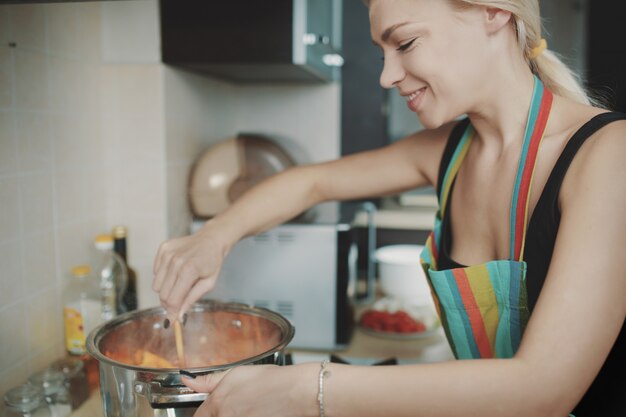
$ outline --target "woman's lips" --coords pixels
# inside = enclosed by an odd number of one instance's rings
[[[407,100],[407,105],[412,112],[417,112],[422,101],[423,101],[423,97],[426,89],[426,87],[423,87],[415,92],[410,94],[406,96]]]

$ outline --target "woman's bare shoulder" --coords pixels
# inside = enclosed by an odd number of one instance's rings
[[[548,126],[549,131],[551,129],[555,135],[559,136],[559,132],[563,133],[570,132],[565,136],[570,137],[588,122],[597,116],[611,111],[606,109],[576,102],[557,96],[555,96]],[[546,132],[547,136],[551,136],[548,130]],[[607,130],[603,128],[598,133]],[[614,122],[609,125],[615,125]],[[617,123],[618,127],[621,124]],[[593,136],[596,137],[595,133]]]
[[[583,147],[580,151],[581,155],[593,158],[592,154],[602,159],[608,157],[612,159],[610,155],[611,151],[617,151],[626,145],[626,119],[620,120],[618,119],[600,127],[587,138]],[[609,110],[585,105],[578,105],[567,109],[569,112],[569,125],[572,130],[578,132],[583,126],[596,117],[610,112]],[[616,159],[621,159],[620,154],[616,154]],[[602,156],[597,153],[607,153],[607,155]]]
[[[617,184],[626,185],[626,171],[624,167],[624,155],[626,155],[626,120],[616,120],[603,126],[589,136],[576,155],[569,169],[563,185],[563,191],[571,196],[585,194],[585,188],[591,186],[603,188],[617,186]],[[587,121],[600,114],[607,113],[607,110],[593,108],[587,115]]]
[[[617,170],[618,168],[623,171],[624,163],[624,155],[626,155],[626,119],[624,120],[617,120],[607,124],[596,131],[587,139],[580,151],[579,164],[579,169],[604,170]]]

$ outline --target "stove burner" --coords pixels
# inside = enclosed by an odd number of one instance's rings
[[[389,358],[372,363],[371,362],[371,366],[379,366],[398,365],[398,361],[397,358]],[[331,353],[328,358],[331,363],[350,364],[352,363],[350,361],[335,354]],[[294,365],[292,353],[287,353],[285,356],[285,365]]]
[[[395,358],[388,358],[383,360],[370,364],[372,365],[370,366],[378,366],[397,365],[399,361]],[[330,362],[334,363],[349,364],[351,363],[349,361],[334,354],[330,354]]]

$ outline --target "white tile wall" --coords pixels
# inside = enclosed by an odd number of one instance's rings
[[[2,284],[2,291],[0,291],[0,306],[6,306],[17,300],[23,299],[25,293],[22,269],[22,248],[20,239],[12,239],[0,244],[0,281]]]
[[[165,202],[165,170],[162,71],[161,64],[141,63],[124,64],[105,64],[102,70],[103,92],[101,97],[105,161],[109,175],[105,194],[107,223],[113,225],[121,222],[129,228],[128,253],[131,264],[138,276],[139,303],[142,308],[158,305],[158,299],[151,290],[152,272],[152,261],[160,243],[166,239]],[[152,3],[143,1],[144,5]]]
[[[48,63],[44,54],[38,51],[24,49],[18,44],[14,51],[14,61],[15,97],[17,109],[38,110],[42,110],[46,108],[46,96],[47,88],[46,71]]]
[[[159,9],[157,0],[137,0],[135,1],[126,1],[122,3],[104,2],[102,8],[102,58],[105,63],[160,63]]]
[[[66,142],[85,123],[83,130],[98,130],[97,125],[88,122],[98,119],[85,91],[78,94],[76,80],[89,80],[97,85],[97,68],[92,62],[87,66],[82,57],[69,59],[70,53],[64,56],[59,52],[69,50],[70,46],[59,41],[51,42],[53,10],[57,16],[69,16],[68,21],[76,21],[77,17],[68,5],[13,5],[0,7],[0,287],[0,333],[0,393],[25,380],[27,376],[62,354],[61,294],[65,276],[70,265],[85,261],[86,252],[77,251],[71,261],[63,262],[61,246],[64,237],[79,247],[88,243],[86,223],[82,223],[81,233],[69,233],[64,224],[73,221],[85,221],[84,205],[65,204],[68,200],[83,201],[86,187],[80,188],[68,178],[88,178],[79,164],[68,164],[77,148],[94,149],[99,135],[88,135],[82,139],[83,145]],[[94,4],[81,8],[97,15],[100,6]],[[92,219],[88,222],[104,225],[103,219]],[[86,91],[88,84],[78,84]],[[49,47],[54,44],[55,52]]]
[[[190,73],[166,67],[164,75],[166,100],[165,114],[167,185],[168,231],[169,236],[180,236],[188,233],[191,219],[187,204],[187,189],[189,170],[198,156],[212,144],[235,134],[236,106],[234,99],[236,88],[228,84]]]
[[[50,138],[50,116],[46,113],[42,111],[21,111],[17,110],[14,114],[16,126],[17,160],[20,172],[50,172],[53,167],[53,159],[52,144]]]
[[[14,174],[17,168],[17,145],[16,138],[14,133],[13,114],[7,111],[0,110],[0,175],[7,175]]]
[[[17,7],[11,10],[10,18],[12,31],[12,39],[19,45],[20,49],[24,48],[41,52],[44,52],[45,46],[45,12],[43,8],[36,5],[24,5],[21,7]]]
[[[164,170],[161,85],[159,65],[138,65],[111,70],[101,62],[101,3],[36,5],[3,5],[0,10],[0,288],[0,395],[63,354],[61,309],[63,288],[72,265],[90,262],[92,240],[96,234],[108,231],[114,224],[126,224],[129,228],[129,254],[141,279],[151,280],[147,265],[165,235],[164,204]],[[112,85],[117,88],[113,96],[102,89]],[[154,7],[155,2],[141,2]],[[0,401],[0,414],[4,406]]]

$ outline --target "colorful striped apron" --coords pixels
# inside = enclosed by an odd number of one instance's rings
[[[536,77],[512,199],[510,215],[510,259],[491,261],[478,265],[441,271],[437,269],[437,256],[442,240],[442,224],[451,187],[475,133],[473,127],[469,123],[454,153],[443,180],[439,198],[440,208],[436,216],[434,228],[427,241],[421,256],[421,262],[427,276],[439,315],[449,343],[457,359],[498,358],[511,358],[518,349],[529,315],[526,287],[526,264],[523,260],[523,251],[528,219],[528,206],[533,174],[539,149],[552,104],[552,93],[544,87],[541,81]]]

